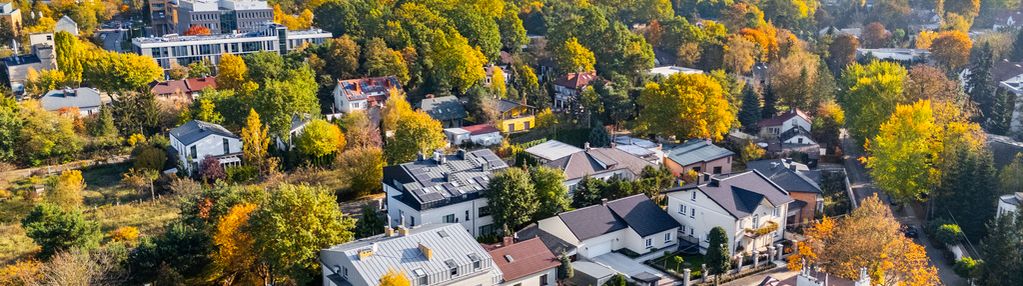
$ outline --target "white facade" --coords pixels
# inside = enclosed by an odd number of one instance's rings
[[[798,126],[808,131],[811,131],[811,123],[804,118],[800,116],[795,116],[784,121],[780,125],[764,126],[760,128],[760,136],[767,138],[773,138],[778,137],[782,133],[786,131],[794,128]],[[791,142],[786,141],[787,144]]]
[[[170,144],[177,150],[181,166],[187,174],[192,174],[199,170],[199,163],[205,158],[209,156],[215,157],[243,152],[241,139],[213,134],[209,135],[204,138],[187,145],[183,144],[172,133],[169,137]],[[237,158],[222,158],[220,163],[225,164],[237,162]]]
[[[227,34],[204,36],[180,36],[172,35],[156,38],[138,38],[132,39],[134,53],[153,58],[160,66],[166,70],[170,69],[172,61],[184,67],[191,63],[206,60],[216,67],[222,54],[234,54],[238,55],[266,51],[285,53],[308,43],[319,44],[332,37],[331,33],[316,29],[300,31],[288,31],[283,26],[269,25],[262,31],[257,33]]]
[[[1021,198],[1023,198],[1023,193],[1017,192],[1018,193],[1004,195],[1000,196],[997,207],[997,211],[996,216],[1007,215],[1011,215],[1017,212],[1019,204]]]
[[[482,197],[441,207],[419,211],[394,198],[402,193],[398,190],[393,188],[387,184],[382,184],[387,196],[387,211],[389,219],[389,226],[394,227],[402,226],[409,228],[425,224],[452,223],[461,224],[474,238],[484,234],[489,234],[498,229],[493,224],[493,217],[486,211],[487,199]]]
[[[691,189],[668,193],[668,213],[682,225],[679,232],[692,241],[698,241],[703,252],[709,245],[708,233],[715,227],[721,227],[729,233],[729,250],[734,252],[738,245],[742,245],[745,253],[755,250],[763,251],[775,242],[783,239],[787,212],[787,204],[775,207],[765,200],[756,209],[753,215],[740,218],[736,218],[723,209],[714,201],[705,195],[700,189]],[[752,230],[765,226],[770,222],[777,224],[777,229],[771,233],[754,238],[746,236],[747,229]]]
[[[800,134],[799,134],[785,140],[783,143],[794,144],[806,145],[809,144],[816,144],[814,140],[813,140],[807,136]]]
[[[656,249],[662,249],[677,243],[676,233],[680,230],[676,227],[668,230],[642,237],[636,231],[629,227],[580,241],[572,232],[560,217],[554,216],[537,222],[539,229],[575,246],[577,255],[584,258],[592,258],[623,249],[627,249],[638,254],[644,254]]]
[[[616,177],[627,180],[633,180],[637,177],[628,169],[619,169],[617,170],[592,174],[589,177],[592,179],[597,179],[605,181],[611,180],[611,179]],[[578,184],[582,179],[582,177],[574,179],[566,180],[564,184],[569,190],[570,194],[574,191]]]

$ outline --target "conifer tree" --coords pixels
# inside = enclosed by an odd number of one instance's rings
[[[769,85],[764,87],[763,98],[762,118],[770,118],[776,116],[778,111],[777,108],[777,98]]]
[[[762,116],[760,97],[757,91],[751,87],[746,87],[743,94],[742,105],[738,117],[739,120],[743,128],[746,132],[755,132],[757,123],[761,118]]]

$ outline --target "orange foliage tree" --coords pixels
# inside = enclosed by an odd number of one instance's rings
[[[185,35],[211,35],[211,31],[209,28],[202,26],[192,25],[182,34]]]
[[[964,66],[968,63],[972,45],[972,41],[967,34],[960,31],[946,31],[940,33],[932,42],[930,49],[932,56],[940,65],[948,70],[954,71]]]
[[[253,253],[253,239],[250,234],[243,229],[248,223],[250,215],[256,210],[257,205],[249,203],[243,203],[231,207],[226,215],[221,218],[212,237],[213,242],[217,247],[217,251],[212,254],[212,265],[208,281],[218,281],[227,284],[245,284],[262,282],[261,277],[265,275],[262,267],[256,263]]]

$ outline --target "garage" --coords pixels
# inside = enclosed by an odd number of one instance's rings
[[[586,246],[586,256],[591,258],[594,257],[609,253],[612,251],[612,242],[613,241],[609,240],[604,242],[592,245]]]

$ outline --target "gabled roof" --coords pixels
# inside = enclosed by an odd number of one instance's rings
[[[819,172],[810,170],[806,165],[788,161],[783,159],[767,159],[747,162],[747,168],[758,171],[779,186],[789,192],[822,193],[817,181],[820,176]]]
[[[693,139],[672,148],[666,152],[667,158],[675,162],[681,166],[687,166],[695,163],[711,161],[726,157],[736,155],[732,151],[715,145],[706,140],[698,139]]]
[[[549,140],[525,149],[526,153],[533,155],[548,161],[556,160],[570,155],[579,152],[583,151],[583,149],[555,140]]]
[[[384,172],[383,183],[388,184],[398,190],[402,190],[401,201],[413,208],[419,210],[443,206],[479,197],[481,192],[487,188],[494,171],[507,168],[509,166],[488,148],[468,152],[462,151],[456,154],[436,154],[436,159],[429,157],[398,165],[385,167]]]
[[[791,128],[781,133],[779,137],[781,141],[786,141],[800,135],[804,136],[811,139],[811,132],[799,125],[797,125],[793,128]],[[814,143],[816,142],[806,142],[806,144]]]
[[[56,111],[65,108],[93,108],[98,107],[102,104],[99,92],[91,88],[82,87],[74,89],[58,89],[48,91],[40,100],[40,104],[45,110],[52,111]]]
[[[559,217],[576,237],[580,241],[588,239],[627,228],[627,223],[617,218],[605,205],[595,205],[559,214]]]
[[[499,113],[505,113],[515,108],[522,106],[529,108],[533,107],[528,105],[527,105],[514,101],[503,99],[502,99],[497,102],[497,108]]]
[[[400,90],[401,88],[399,81],[395,76],[385,76],[383,77],[377,77],[339,80],[338,85],[341,91],[341,95],[346,97],[350,100],[360,100],[384,97],[388,96],[391,89],[395,89]]]
[[[501,131],[494,126],[487,124],[476,124],[478,125],[464,126],[460,128],[467,131],[472,135],[479,135],[491,133],[498,133]]]
[[[561,265],[560,261],[544,244],[539,237],[531,239],[494,249],[488,252],[496,264],[503,274],[504,281],[511,281],[526,277]]]
[[[555,80],[554,84],[557,85],[572,89],[580,89],[584,87],[589,85],[597,76],[595,72],[584,72],[580,73],[569,73],[556,79]]]
[[[644,167],[653,165],[651,163],[643,159],[616,148],[590,148],[547,163],[545,165],[563,170],[566,180],[577,179],[587,175],[593,175],[601,173],[627,169],[635,175],[639,175]]]
[[[680,224],[646,196],[646,195],[640,194],[607,202],[607,207],[616,215],[641,236],[647,236],[680,227]]]
[[[151,90],[152,93],[158,95],[171,95],[178,92],[187,93],[198,92],[208,87],[211,88],[216,88],[215,76],[206,76],[208,77],[194,78],[190,78],[179,80],[171,80],[160,82],[154,82],[150,84]]]
[[[756,206],[765,201],[774,206],[779,206],[793,201],[788,192],[772,182],[765,176],[755,170],[745,172],[714,176],[710,181],[697,185],[688,185],[665,191],[666,193],[689,190],[696,190],[700,191],[735,218],[743,218],[751,215]]]
[[[443,121],[448,120],[465,118],[467,115],[465,108],[456,96],[442,96],[444,97],[428,98],[421,100],[421,109],[435,119]]]
[[[758,127],[776,126],[781,125],[786,121],[794,117],[798,116],[804,119],[805,121],[810,122],[810,117],[800,110],[798,109],[791,109],[781,115],[759,121],[758,123]]]
[[[995,62],[991,69],[991,77],[994,82],[999,82],[1004,81],[1019,75],[1023,74],[1023,62],[1011,62],[1007,60],[1002,60],[1000,61],[995,61]]]
[[[218,135],[230,138],[239,138],[229,131],[220,125],[197,120],[192,120],[170,130],[170,135],[175,138],[183,144],[187,146],[211,135]]]
[[[1006,136],[991,134],[986,134],[988,148],[991,150],[995,165],[999,169],[1011,163],[1019,153],[1023,153],[1023,143]]]
[[[191,91],[195,92],[200,91],[208,87],[215,89],[216,87],[216,78],[213,76],[205,76],[207,77],[189,78],[185,79],[186,85]]]

